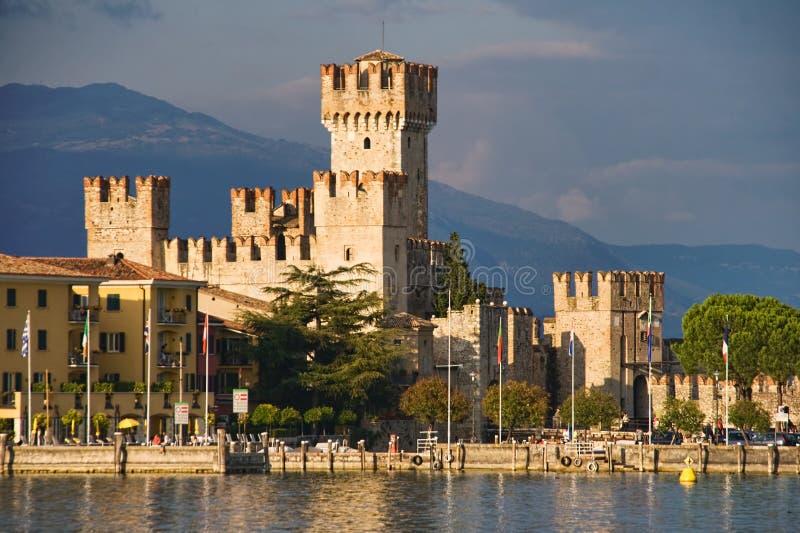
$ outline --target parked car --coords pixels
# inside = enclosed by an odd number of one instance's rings
[[[753,434],[749,432],[747,434],[747,443],[745,440],[745,436],[743,430],[733,429],[728,429],[728,445],[745,445],[752,442]],[[720,444],[725,444],[725,436],[724,431],[720,438]]]
[[[752,437],[751,442],[752,445],[762,445],[775,444],[779,446],[798,446],[798,438],[797,434],[782,432],[766,432],[768,433],[757,434]]]
[[[682,434],[671,431],[654,431],[651,442],[654,444],[673,444],[677,445],[682,444],[683,440]],[[672,441],[674,436],[674,442]]]

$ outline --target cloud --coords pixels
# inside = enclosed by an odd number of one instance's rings
[[[20,16],[35,18],[48,17],[52,12],[52,7],[49,0],[0,0],[0,18]]]
[[[487,162],[491,160],[492,152],[491,144],[487,138],[480,138],[473,141],[472,145],[464,153],[464,158],[457,161],[447,160],[437,163],[431,175],[441,181],[454,187],[469,191],[491,176],[486,173],[484,168]]]
[[[566,193],[559,196],[557,202],[560,218],[568,222],[572,223],[591,218],[594,214],[593,203],[582,191],[572,188]]]
[[[632,180],[649,179],[661,179],[666,177],[677,178],[691,178],[702,177],[706,178],[749,179],[757,177],[762,180],[768,178],[780,178],[800,175],[800,162],[741,163],[714,158],[704,159],[689,159],[685,160],[661,158],[657,157],[631,160],[592,170],[589,174],[591,181],[596,184],[621,184]]]
[[[91,9],[112,19],[127,25],[138,20],[158,20],[163,15],[154,8],[149,0],[94,0],[89,3]]]
[[[252,94],[250,98],[254,100],[258,100],[267,101],[283,107],[288,107],[296,110],[305,108],[311,100],[316,104],[319,97],[319,86],[320,82],[318,77],[304,77],[297,79],[288,81],[268,88],[264,90]]]
[[[495,61],[500,60],[523,61],[535,59],[600,59],[606,57],[606,53],[591,43],[579,41],[518,41],[509,43],[489,44],[473,48],[453,57],[447,62],[447,66],[459,66],[470,63],[482,61]]]

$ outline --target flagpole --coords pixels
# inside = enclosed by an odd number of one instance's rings
[[[183,349],[182,336],[179,336],[179,399],[179,403],[183,402],[182,401],[183,385]],[[178,434],[178,445],[181,446],[183,445],[183,435],[182,428],[183,424],[181,422],[178,426],[179,433]]]
[[[30,435],[32,431],[32,400],[31,367],[32,351],[30,347],[31,345],[31,332],[32,330],[30,326],[30,310],[28,310],[26,323],[28,331],[27,372],[28,376],[27,383],[27,395],[28,403],[27,426],[28,440],[30,445]]]
[[[652,345],[652,310],[653,296],[651,291],[649,302],[648,317],[648,444],[652,444],[652,422],[653,418],[652,413],[652,363],[651,359]]]
[[[498,430],[499,437],[498,442],[502,444],[502,312],[500,316],[499,332],[498,337],[498,355],[499,377],[499,432]]]
[[[448,358],[447,381],[447,402],[448,406],[447,419],[447,456],[449,461],[451,454],[451,450],[450,446],[451,440],[451,292],[448,288]],[[450,463],[448,461],[448,468]]]
[[[91,381],[90,376],[91,354],[91,344],[90,340],[91,338],[90,321],[91,309],[87,309],[87,318],[86,329],[87,333],[86,340],[86,356],[87,386],[86,429],[86,445],[89,445],[90,441],[91,427]]]
[[[729,395],[728,391],[729,375],[729,353],[728,355],[729,349],[727,348],[729,323],[728,320],[728,315],[726,315],[726,319],[724,335],[724,342],[726,346],[725,354],[725,374],[726,378],[725,393],[725,432],[726,446],[729,446]]]
[[[574,342],[574,321],[573,321],[570,340],[569,353],[571,360],[571,428],[569,432],[569,438],[570,442],[574,442],[575,428],[575,390],[574,386],[575,382],[575,365]]]
[[[148,326],[147,349],[147,359],[146,382],[146,410],[145,431],[146,429],[145,439],[149,446],[150,442],[150,434],[149,427],[151,408],[150,403],[151,381],[151,365],[152,343],[152,311],[151,307],[152,303],[151,301],[148,310]]]
[[[208,407],[209,384],[209,349],[208,312],[208,308],[205,313],[203,345],[205,354],[205,411],[204,415],[205,417],[204,421],[206,437],[205,441],[208,445],[210,436],[208,427],[209,417],[208,413],[209,405]]]

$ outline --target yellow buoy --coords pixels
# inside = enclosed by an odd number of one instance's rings
[[[680,483],[693,483],[697,482],[696,477],[694,470],[690,467],[693,462],[692,458],[688,456],[684,462],[688,465],[682,471],[679,479]]]

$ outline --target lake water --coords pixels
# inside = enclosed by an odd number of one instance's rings
[[[620,473],[612,474],[497,473],[437,473],[423,472],[294,473],[262,475],[198,476],[131,475],[126,477],[102,476],[20,476],[0,478],[0,531],[213,531],[414,531],[590,531],[695,530],[712,531],[795,531],[800,529],[800,476],[748,476],[716,474],[698,477],[698,483],[687,487],[678,483],[678,474]]]

